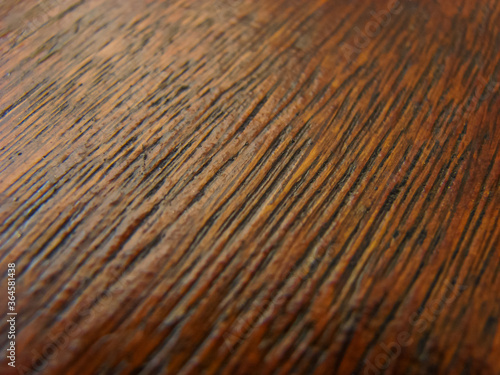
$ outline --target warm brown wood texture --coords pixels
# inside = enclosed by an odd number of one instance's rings
[[[0,164],[1,374],[464,374],[500,374],[500,195],[500,2],[496,0],[457,1],[181,0],[172,1],[92,0],[2,1],[0,13]],[[16,263],[16,369],[7,366],[7,263]]]

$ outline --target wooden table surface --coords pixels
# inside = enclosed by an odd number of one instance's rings
[[[357,0],[353,1],[299,0],[2,0],[0,8],[0,320],[0,374],[342,374],[500,374],[500,7],[499,0]],[[15,269],[15,369],[6,355],[9,348],[8,269]]]

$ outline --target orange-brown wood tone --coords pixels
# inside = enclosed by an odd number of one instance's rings
[[[500,374],[500,157],[500,1],[496,0],[331,0],[2,0],[0,8],[0,186],[0,374],[260,374]],[[15,263],[15,368],[9,365],[8,271]]]

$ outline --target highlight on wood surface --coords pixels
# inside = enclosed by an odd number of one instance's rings
[[[500,2],[496,0],[457,1],[445,0],[3,0],[0,7],[0,343],[0,375],[19,374],[365,374],[500,374],[500,195]]]

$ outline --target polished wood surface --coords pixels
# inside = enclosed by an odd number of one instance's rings
[[[500,2],[496,0],[457,1],[445,0],[357,1],[285,0],[42,0],[3,0],[0,7],[0,313],[0,347],[7,352],[7,264],[16,264],[16,368],[10,367],[4,353],[0,359],[0,374],[500,374],[500,195]]]

